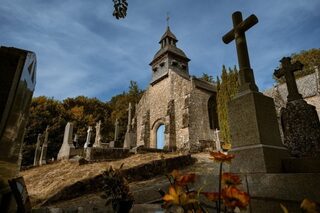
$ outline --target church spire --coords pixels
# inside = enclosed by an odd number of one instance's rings
[[[152,68],[152,79],[150,84],[153,85],[160,81],[167,76],[168,76],[169,70],[178,73],[183,76],[187,78],[189,77],[188,64],[190,60],[181,49],[180,49],[175,45],[178,41],[175,35],[171,31],[169,25],[169,17],[167,14],[167,25],[165,33],[162,36],[159,42],[161,46],[160,48],[154,56],[150,64]]]

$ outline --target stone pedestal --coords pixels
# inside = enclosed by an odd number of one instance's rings
[[[281,120],[284,136],[284,144],[289,150],[291,155],[297,157],[316,156],[320,154],[320,124],[318,116],[315,107],[311,105],[307,104],[307,102],[302,99],[299,100],[289,101],[286,106],[286,108],[281,108]]]
[[[238,96],[229,102],[228,109],[229,123],[231,138],[232,150],[229,152],[236,155],[236,156],[231,165],[231,171],[238,173],[257,173],[261,172],[270,173],[282,172],[282,166],[281,159],[288,157],[288,153],[286,148],[282,146],[273,99],[258,92],[248,92],[239,96]]]
[[[123,148],[131,148],[136,146],[136,144],[135,133],[131,132],[126,132],[125,137]]]

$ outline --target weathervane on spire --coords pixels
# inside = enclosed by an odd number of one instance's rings
[[[170,17],[169,16],[169,12],[167,12],[166,15],[167,27],[169,27],[169,21]]]

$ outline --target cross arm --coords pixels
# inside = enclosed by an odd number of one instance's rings
[[[224,35],[222,39],[225,44],[227,44],[231,42],[235,37],[235,30],[236,32],[239,31],[244,32],[253,26],[258,23],[258,18],[253,14],[252,14],[245,20],[241,22],[241,23],[234,27],[235,28],[229,31],[229,32]]]
[[[284,72],[282,68],[278,68],[280,69],[275,69],[273,75],[278,78],[281,78],[284,74]]]

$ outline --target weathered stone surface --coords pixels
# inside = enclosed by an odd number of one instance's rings
[[[64,137],[63,142],[58,154],[57,159],[60,160],[64,159],[68,159],[71,157],[75,156],[77,153],[75,148],[73,144],[72,138],[73,132],[73,124],[72,122],[68,122],[65,128]]]
[[[318,116],[314,106],[308,104],[303,99],[288,102],[285,108],[281,108],[281,119],[284,136],[284,144],[289,150],[292,156],[300,157],[307,156],[315,156],[320,154],[320,124]]]
[[[41,145],[41,134],[38,134],[37,138],[36,149],[35,147],[34,161],[33,166],[37,166],[39,165],[39,161],[41,152],[41,147],[40,149]]]
[[[260,93],[250,92],[244,95],[239,96],[229,102],[228,109],[232,148],[234,148],[230,151],[238,156],[233,162],[232,167],[232,171],[237,172],[244,172],[248,173],[255,172],[281,172],[281,159],[288,157],[287,151],[282,145],[275,112],[274,103],[272,99]]]
[[[165,48],[169,45],[164,45],[160,49],[152,63],[153,78],[150,85],[147,89],[136,107],[137,129],[136,127],[137,137],[137,146],[143,145],[152,148],[157,148],[157,130],[161,125],[165,125],[165,144],[164,148],[170,150],[186,150],[199,151],[200,145],[199,140],[211,140],[214,136],[213,129],[210,128],[210,124],[208,116],[208,101],[210,97],[216,94],[216,90],[215,85],[198,79],[194,77],[189,76],[188,63],[177,55],[171,52],[173,47],[170,50]]]

